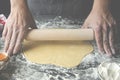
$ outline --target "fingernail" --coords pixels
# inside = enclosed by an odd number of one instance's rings
[[[8,55],[10,53],[6,51],[5,51]]]
[[[7,52],[6,53],[9,57],[9,53]]]
[[[112,49],[112,53],[113,55],[116,54],[115,49]]]
[[[109,53],[108,52],[108,56],[111,57],[113,55]]]
[[[6,51],[4,47],[3,51],[6,53],[8,52]]]
[[[99,49],[99,53],[105,54],[105,52],[104,51],[100,51]]]
[[[3,36],[1,39],[3,42],[5,40]]]
[[[13,54],[16,54],[16,51],[14,49]]]
[[[6,48],[3,48],[3,51],[7,53],[8,52],[4,49]]]

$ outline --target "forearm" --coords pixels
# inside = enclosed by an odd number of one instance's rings
[[[28,9],[27,2],[27,0],[10,0],[11,6],[11,10],[16,9],[14,8],[24,9]]]
[[[92,10],[98,11],[97,10],[109,9],[110,8],[111,0],[94,0],[93,6]]]

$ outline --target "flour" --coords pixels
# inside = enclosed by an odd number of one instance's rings
[[[93,40],[94,51],[92,52],[84,58],[82,62],[77,66],[73,68],[65,68],[53,65],[45,65],[32,63],[26,60],[22,53],[22,50],[19,54],[15,55],[12,57],[11,58],[7,66],[7,67],[0,71],[0,79],[5,80],[100,80],[99,75],[97,69],[98,65],[104,61],[109,60],[111,60],[111,58],[103,54],[98,53],[98,50],[94,41]],[[42,29],[45,28],[80,28],[80,25],[81,27],[83,21],[79,20],[73,21],[68,19],[64,19],[61,17],[55,17],[57,18],[41,21],[43,20],[36,20],[37,26]],[[3,46],[3,42],[0,41],[0,46]],[[54,27],[51,26],[55,25],[54,26]],[[2,49],[1,47],[0,49]]]
[[[71,20],[67,19],[68,18],[63,18],[60,16],[56,17],[54,19],[50,19],[44,22],[38,22],[40,21],[36,20],[37,27],[41,29],[47,29],[45,28],[49,29],[53,28],[52,29],[54,28],[55,29],[59,28],[57,29],[62,29],[60,28],[65,29],[73,29],[80,28],[82,23],[84,22],[80,20],[81,21],[77,20],[73,20],[75,21]]]
[[[119,59],[115,59],[107,61],[106,61],[99,65],[101,66],[98,67],[98,71],[102,80],[120,80],[120,63]]]

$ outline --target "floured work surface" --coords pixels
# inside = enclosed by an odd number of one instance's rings
[[[53,64],[55,65],[69,68],[77,66],[79,63],[80,65],[81,60],[88,54],[92,51],[93,51],[93,47],[92,46],[89,42],[77,41],[60,41],[62,42],[58,41],[45,41],[35,42],[29,41],[25,41],[24,44],[24,48],[23,46],[24,52],[24,56],[25,54],[26,59],[32,62],[42,64]]]

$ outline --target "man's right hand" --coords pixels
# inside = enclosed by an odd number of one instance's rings
[[[112,15],[109,9],[109,5],[107,4],[110,4],[109,0],[95,0],[94,3],[93,9],[91,11],[89,15],[85,21],[83,27],[86,28],[92,28],[95,34],[95,38],[98,48],[101,54],[102,53],[107,53],[108,55],[112,55],[116,54],[116,41],[115,37],[116,39],[117,25],[116,20]]]

